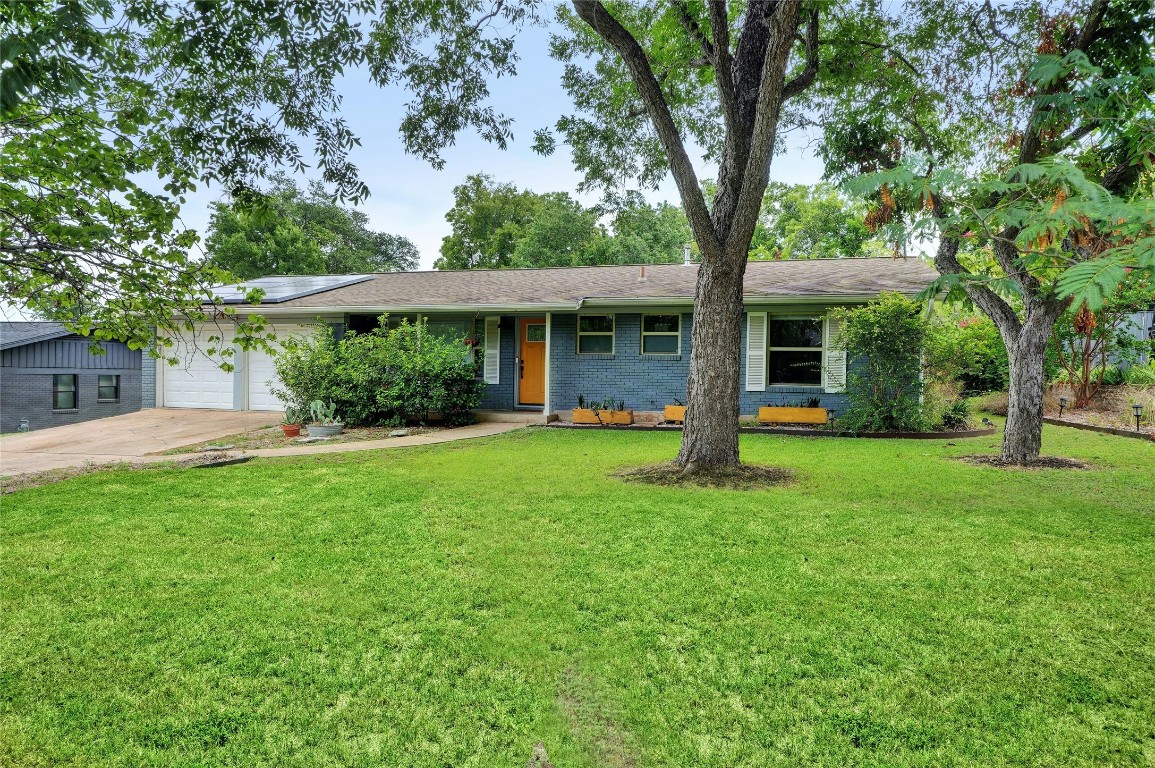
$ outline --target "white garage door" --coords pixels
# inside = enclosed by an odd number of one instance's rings
[[[279,411],[284,409],[284,403],[270,392],[270,388],[276,385],[276,374],[273,355],[261,350],[251,350],[247,355],[248,409],[258,411]],[[313,329],[306,325],[291,323],[272,324],[271,329],[281,341],[293,336],[302,337],[310,335]],[[279,351],[280,345],[274,342],[273,347]]]
[[[233,409],[233,374],[220,369],[220,359],[206,357],[205,351],[210,348],[219,348],[220,342],[209,343],[206,339],[210,336],[223,336],[228,333],[228,329],[222,330],[214,326],[200,327],[192,334],[188,333],[165,353],[180,358],[182,362],[176,366],[164,365],[161,375],[163,380],[163,406],[174,408],[200,408]]]

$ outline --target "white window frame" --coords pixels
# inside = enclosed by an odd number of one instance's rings
[[[647,313],[642,315],[640,329],[640,344],[639,351],[642,356],[657,356],[680,355],[681,349],[682,327],[681,329],[682,313],[672,312],[664,313]],[[674,336],[677,340],[676,350],[671,352],[645,352],[645,341],[647,336],[662,337]],[[645,329],[645,321],[647,317],[675,317],[678,323],[677,332],[660,332],[652,331],[648,333]]]
[[[768,386],[775,387],[798,388],[802,387],[820,389],[824,388],[824,375],[823,370],[826,364],[826,329],[825,318],[821,316],[804,315],[776,316],[772,315],[768,319],[766,338],[766,382]],[[770,367],[774,352],[808,352],[818,354],[820,370],[818,382],[813,384],[789,383],[779,383],[771,381]],[[770,346],[770,336],[774,322],[784,320],[804,320],[817,321],[820,326],[821,345],[816,347],[778,347]]]
[[[616,348],[616,315],[611,313],[585,313],[577,315],[575,350],[577,355],[611,355],[615,354]],[[583,352],[581,349],[581,339],[586,336],[609,336],[611,339],[611,348],[609,352],[600,351],[592,352]],[[583,332],[581,329],[581,319],[584,317],[608,317],[611,321],[611,330],[608,332],[601,331],[595,332]]]

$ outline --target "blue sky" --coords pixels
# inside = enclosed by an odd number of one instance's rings
[[[531,146],[534,129],[551,126],[558,116],[572,111],[572,104],[560,84],[563,65],[548,56],[548,30],[540,27],[525,29],[518,39],[519,75],[492,83],[492,102],[497,110],[513,118],[515,139],[505,152],[469,132],[460,136],[457,144],[444,152],[445,166],[440,172],[421,159],[406,154],[398,132],[408,94],[401,88],[382,89],[372,83],[364,72],[351,72],[343,81],[343,114],[362,144],[351,155],[372,195],[359,207],[368,214],[373,229],[407,236],[421,251],[421,267],[427,270],[438,256],[442,238],[450,233],[444,216],[453,203],[452,189],[469,174],[484,172],[499,180],[539,192],[568,191],[589,205],[598,201],[598,194],[575,195],[580,178],[573,168],[568,148],[561,144],[550,158],[533,153]],[[804,148],[810,137],[792,133],[788,138],[788,151],[773,161],[771,178],[789,183],[815,183],[822,174],[821,163]],[[182,213],[186,225],[206,234],[210,203],[220,197],[220,190],[206,189],[190,197]],[[657,191],[647,195],[652,202],[664,200],[680,203],[672,179],[667,179]],[[700,178],[713,178],[715,170],[696,158]]]

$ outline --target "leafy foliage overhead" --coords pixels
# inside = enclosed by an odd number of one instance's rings
[[[150,343],[153,327],[175,333],[208,316],[202,307],[212,285],[230,280],[218,267],[194,258],[198,236],[181,225],[178,212],[186,194],[211,183],[223,189],[241,206],[274,166],[301,172],[314,158],[321,178],[342,199],[358,200],[368,193],[348,155],[357,141],[341,117],[337,79],[354,66],[366,66],[378,84],[401,84],[414,94],[401,130],[408,149],[438,165],[440,148],[470,126],[501,146],[509,139],[509,121],[487,106],[488,80],[515,72],[514,31],[536,18],[534,4],[460,0],[389,0],[307,0],[276,4],[263,0],[175,3],[164,0],[33,0],[6,4],[0,32],[0,279],[5,299],[98,338],[119,338],[139,347]],[[238,337],[259,336],[260,321],[237,323]]]

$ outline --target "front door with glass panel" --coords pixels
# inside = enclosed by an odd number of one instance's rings
[[[518,404],[525,406],[544,406],[546,356],[545,355],[546,327],[544,318],[521,318],[520,323],[520,346],[518,367],[519,371]]]

